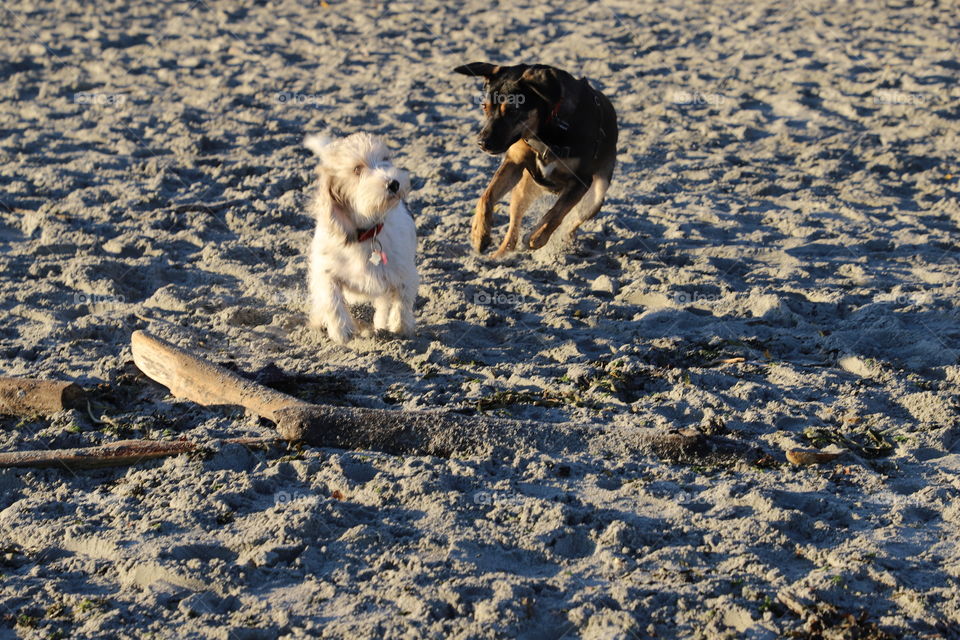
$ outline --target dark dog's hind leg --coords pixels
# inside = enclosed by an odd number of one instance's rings
[[[561,193],[556,203],[546,212],[529,239],[529,248],[538,249],[545,245],[553,233],[560,225],[565,217],[577,204],[588,190],[588,186],[580,181],[577,181]]]
[[[575,219],[569,235],[571,240],[581,225],[595,216],[603,205],[606,193],[609,187],[613,171],[612,162],[609,167],[604,168],[595,175],[589,189],[578,205],[574,213]]]

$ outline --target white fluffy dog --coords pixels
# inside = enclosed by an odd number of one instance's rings
[[[413,308],[419,281],[415,263],[416,237],[415,224],[403,201],[410,189],[408,174],[393,166],[388,158],[388,150],[382,142],[369,134],[357,133],[336,141],[319,136],[308,136],[303,143],[319,157],[319,183],[311,206],[317,225],[311,248],[309,274],[311,325],[326,328],[331,340],[346,344],[359,330],[364,334],[371,334],[369,325],[354,320],[347,305],[369,302],[374,306],[373,329],[383,329],[405,336],[414,335],[415,327]]]

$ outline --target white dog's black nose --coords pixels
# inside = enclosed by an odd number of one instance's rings
[[[388,185],[388,190],[392,193],[396,193],[399,191],[400,187],[400,183],[396,180],[392,180]]]

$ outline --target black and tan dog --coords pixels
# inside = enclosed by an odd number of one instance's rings
[[[529,237],[529,248],[536,249],[543,246],[572,209],[578,207],[571,236],[581,224],[594,216],[601,207],[614,170],[618,134],[616,113],[610,101],[584,78],[578,80],[565,71],[546,65],[499,66],[483,62],[475,62],[455,68],[455,72],[482,78],[486,83],[483,105],[486,121],[479,135],[479,144],[483,150],[494,155],[505,154],[504,158],[478,203],[472,226],[471,242],[480,253],[490,245],[490,229],[494,205],[512,189],[508,231],[494,257],[500,257],[516,248],[524,212],[544,191],[558,194],[558,199],[545,214]]]

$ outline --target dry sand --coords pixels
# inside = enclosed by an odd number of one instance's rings
[[[310,449],[280,457],[235,446],[116,471],[0,471],[0,636],[31,638],[480,638],[957,637],[960,624],[960,365],[960,211],[958,10],[954,2],[715,2],[615,0],[556,4],[464,2],[105,2],[8,0],[0,15],[0,373],[112,383],[116,391],[93,407],[109,424],[72,411],[49,419],[0,418],[2,449],[80,446],[130,437],[216,438],[270,433],[270,427],[233,409],[205,409],[174,400],[129,370],[129,335],[141,327],[244,371],[301,376],[292,391],[316,401],[371,407],[477,410],[610,434],[607,453],[499,448],[489,455],[457,460]],[[497,163],[476,148],[478,86],[450,69],[470,60],[547,62],[590,77],[615,103],[622,123],[620,160],[606,206],[572,246],[557,244],[495,264],[470,252],[467,239],[472,208]],[[411,202],[420,238],[419,334],[414,340],[362,339],[341,348],[304,325],[304,282],[311,221],[304,212],[314,162],[300,143],[305,134],[327,130],[383,134],[415,178]],[[678,464],[616,446],[632,429],[698,427],[762,448],[768,458],[753,462]],[[786,448],[842,446],[848,452],[830,465],[796,468],[783,461]],[[493,241],[506,230],[501,211]]]

